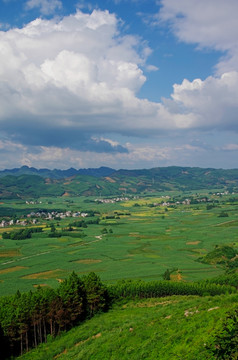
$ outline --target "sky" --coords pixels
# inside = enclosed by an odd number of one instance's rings
[[[172,166],[183,166],[209,168],[238,168],[238,25],[237,20],[238,0],[115,0],[0,0],[0,169],[20,167],[24,165],[48,169],[87,168],[106,166],[116,169],[133,169]]]

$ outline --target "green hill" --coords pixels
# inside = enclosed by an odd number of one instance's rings
[[[198,260],[200,261],[209,264],[218,264],[223,266],[228,269],[237,268],[238,266],[238,256],[237,252],[233,247],[225,245],[220,245],[222,246],[216,246],[215,249],[208,253],[203,257]]]
[[[214,336],[220,329],[227,312],[235,308],[238,299],[236,295],[223,295],[213,297],[177,296],[129,301],[115,307],[107,313],[98,315],[79,326],[44,344],[24,355],[18,360],[51,360],[55,359],[74,360],[113,360],[123,359],[138,360],[142,359],[153,360],[172,360],[179,359],[188,360],[237,359],[237,357],[215,357],[210,349],[215,350],[218,345],[214,340]],[[236,343],[237,341],[237,329],[236,331]]]
[[[35,175],[22,175],[17,177],[9,175],[0,179],[0,198],[25,198],[29,197],[52,196],[58,196],[63,194],[64,190],[60,184],[53,180],[49,179],[45,179],[39,176]]]

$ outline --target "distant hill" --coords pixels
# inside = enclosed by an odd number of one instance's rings
[[[77,170],[72,168],[67,170],[54,170],[29,168],[25,166],[19,169],[7,170],[2,171],[0,175],[0,198],[17,198],[48,196],[64,196],[68,195],[77,196],[81,195],[88,196],[106,196],[127,194],[136,194],[178,190],[181,191],[207,189],[223,189],[238,192],[238,169],[224,170],[223,169],[178,167],[174,166],[170,167],[135,170],[114,170],[109,168],[103,167],[96,169],[83,169]]]
[[[15,176],[26,175],[38,175],[44,178],[61,179],[66,178],[77,175],[90,175],[95,177],[108,176],[116,170],[107,167],[93,168],[85,169],[81,169],[77,170],[73,168],[70,168],[66,170],[62,170],[58,169],[50,170],[45,168],[41,169],[37,169],[33,167],[23,166],[21,168],[7,169],[0,171],[0,177],[3,177],[9,175]]]

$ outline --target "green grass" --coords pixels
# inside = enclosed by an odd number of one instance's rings
[[[105,360],[130,359],[134,360],[143,359],[148,359],[172,360],[176,359],[191,360],[210,360],[214,358],[208,353],[205,345],[228,311],[235,308],[238,299],[237,295],[224,295],[212,297],[174,296],[166,298],[148,299],[128,302],[116,306],[107,313],[98,315],[79,326],[49,342],[19,358],[19,360],[48,360],[52,359],[73,360]]]

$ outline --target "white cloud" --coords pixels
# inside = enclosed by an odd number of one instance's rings
[[[237,42],[237,34],[238,36],[236,16],[238,9],[238,4],[236,0],[199,0],[180,0],[179,2],[175,0],[162,0],[161,2],[162,8],[159,14],[159,19],[166,21],[170,21],[173,29],[181,40],[192,43],[197,43],[201,46],[206,46],[215,48],[221,50],[226,50],[233,47]]]
[[[182,122],[186,128],[199,128],[204,129],[208,128],[238,130],[237,118],[238,102],[238,27],[237,22],[238,2],[235,0],[229,0],[225,1],[221,0],[162,0],[160,12],[157,16],[157,20],[161,23],[165,22],[169,23],[173,32],[181,41],[198,45],[198,48],[206,48],[213,49],[224,52],[224,53],[216,67],[216,73],[203,81],[199,78],[192,81],[184,80],[181,85],[175,84],[172,96],[173,101],[164,101],[172,113],[177,111],[183,114],[189,114],[187,121]]]
[[[57,9],[61,9],[62,7],[62,2],[59,0],[28,0],[25,5],[27,10],[30,10],[35,8],[39,8],[42,15],[49,15],[54,13]]]
[[[22,165],[35,166],[39,168],[65,168],[73,167],[77,168],[92,167],[96,167],[100,164],[115,168],[139,168],[143,164],[152,167],[157,166],[158,163],[166,165],[172,161],[177,162],[179,158],[184,157],[187,151],[191,154],[199,148],[188,145],[172,146],[173,145],[165,146],[143,144],[145,145],[127,143],[126,146],[130,151],[127,153],[104,153],[102,158],[102,154],[96,153],[92,156],[92,153],[88,151],[81,151],[68,148],[40,146],[36,147],[28,147],[15,143],[7,141],[0,141],[0,149],[4,158],[8,159],[2,163],[4,168],[10,168],[22,166]],[[110,142],[114,146],[119,146],[118,142],[107,139],[103,140]]]
[[[189,143],[188,137],[180,140],[180,144],[175,144],[173,139],[167,140],[162,144],[157,143],[150,140],[136,143],[126,142],[125,147],[129,149],[129,152],[109,152],[101,154],[96,152],[78,150],[67,147],[64,148],[55,146],[24,146],[21,144],[12,142],[5,140],[0,141],[1,163],[1,168],[12,168],[24,165],[33,166],[39,168],[57,168],[66,169],[70,167],[78,168],[82,168],[104,166],[108,166],[116,169],[121,168],[129,168],[133,169],[138,168],[176,165],[187,166],[220,167],[220,163],[221,157],[224,162],[223,167],[236,167],[237,163],[237,144],[230,144],[222,146],[206,148],[206,144],[196,144]],[[106,138],[97,139],[97,140],[110,142],[112,146],[119,146],[119,142]],[[229,151],[229,162],[227,162],[227,151]]]
[[[93,3],[91,3],[86,0],[80,0],[82,1],[78,1],[76,6],[78,10],[79,9],[81,9],[81,10],[85,9],[89,9],[87,10],[92,11],[94,7],[92,4]]]
[[[157,18],[159,22],[164,21],[169,22],[173,31],[180,40],[184,42],[195,44],[202,48],[205,47],[225,52],[226,54],[226,60],[222,60],[217,66],[219,74],[229,71],[238,70],[238,64],[237,60],[238,52],[238,46],[237,42],[238,36],[237,15],[238,11],[238,4],[237,0],[180,0],[162,0],[161,3],[162,7]]]
[[[205,80],[196,79],[191,82],[187,80],[184,80],[181,85],[174,85],[174,91],[172,95],[173,100],[184,110],[193,114],[194,116],[192,123],[187,123],[189,128],[190,126],[204,129],[208,128],[231,129],[237,129],[238,95],[238,72],[231,72],[229,73],[225,73],[220,77],[209,77]]]
[[[37,19],[19,29],[13,29],[0,33],[0,129],[3,136],[13,143],[27,147],[28,153],[23,149],[19,152],[19,162],[25,161],[29,164],[37,159],[53,164],[61,159],[63,163],[74,161],[80,165],[98,161],[101,155],[92,156],[89,151],[104,153],[103,157],[109,166],[115,166],[115,162],[129,164],[148,160],[152,163],[158,159],[162,161],[178,161],[172,150],[182,153],[194,151],[194,147],[156,147],[122,146],[110,138],[111,134],[122,135],[142,138],[157,137],[168,132],[183,132],[186,138],[191,130],[237,130],[238,84],[238,69],[209,77],[203,81],[199,79],[192,81],[185,80],[180,84],[175,84],[173,93],[170,99],[164,99],[162,103],[154,103],[136,96],[146,79],[141,69],[142,65],[151,70],[157,70],[152,66],[146,64],[146,60],[151,51],[140,38],[133,36],[124,36],[120,34],[116,16],[106,11],[94,11],[89,14],[79,11],[75,14],[58,19],[45,20]],[[177,14],[177,2],[170,0],[164,2],[163,19],[170,19],[165,10],[170,5],[170,14]],[[199,42],[194,29],[194,36],[187,40],[180,35],[180,40],[198,42],[200,46],[215,46],[215,35],[208,45],[200,38]],[[189,20],[190,12],[186,11],[186,17],[178,18],[179,24],[174,20],[174,30]],[[181,1],[185,9],[189,8],[189,2]],[[32,150],[35,145],[39,152]],[[82,161],[82,151],[86,154]]]
[[[156,66],[152,65],[148,65],[146,68],[147,71],[157,71],[160,69]]]
[[[138,65],[144,62],[144,52],[140,55],[137,48],[141,47],[139,38],[128,36],[121,37],[118,31],[116,17],[106,11],[94,11],[90,14],[84,14],[79,11],[74,15],[68,16],[59,21],[36,19],[21,29],[14,29],[0,33],[0,73],[1,77],[0,90],[3,95],[0,100],[1,107],[0,114],[1,128],[9,135],[28,142],[35,136],[33,132],[38,131],[38,138],[43,137],[47,141],[47,130],[54,129],[56,139],[58,130],[69,136],[68,144],[72,143],[70,136],[76,136],[76,131],[102,133],[106,130],[113,131],[119,128],[119,119],[123,118],[127,112],[130,118],[138,103],[143,108],[143,103],[136,99],[135,92],[139,90],[146,79]],[[51,135],[49,141],[54,141]]]

